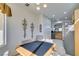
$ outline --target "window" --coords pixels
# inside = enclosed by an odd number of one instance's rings
[[[6,45],[6,15],[1,13],[0,14],[0,47],[4,45]]]

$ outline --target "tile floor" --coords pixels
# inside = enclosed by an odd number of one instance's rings
[[[67,54],[66,54],[65,50],[63,46],[63,41],[62,40],[54,39],[53,40],[55,44],[56,42],[57,48],[57,49],[53,56],[71,56]]]

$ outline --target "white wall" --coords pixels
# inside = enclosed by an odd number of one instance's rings
[[[51,37],[51,20],[46,17],[47,16],[41,15],[39,17],[39,24],[42,24],[42,30],[41,34],[42,34],[44,39],[52,38]]]
[[[43,32],[44,38],[49,39],[51,39],[51,22],[47,17],[43,17]]]
[[[37,23],[38,19],[38,15],[37,15],[32,12],[28,10],[24,4],[7,4],[11,7],[12,11],[12,17],[10,17],[6,20],[8,20],[8,47],[10,51],[10,54],[8,55],[14,55],[15,53],[15,49],[16,45],[17,45],[21,42],[25,40],[28,40],[26,39],[29,38],[27,39],[31,39],[31,32],[30,25],[33,21],[34,25],[34,28],[35,26],[34,31],[34,39],[37,37],[35,37],[38,31],[37,28],[38,30],[37,26],[38,22]],[[23,37],[24,33],[23,32],[22,21],[25,17],[27,21],[27,36],[26,37],[28,38],[25,38],[24,40],[24,35]]]

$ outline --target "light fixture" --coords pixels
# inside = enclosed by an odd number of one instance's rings
[[[47,4],[44,4],[36,3],[37,7],[36,5],[36,10],[40,10],[40,6],[41,8],[43,6],[45,9],[47,6]]]
[[[46,8],[47,6],[47,4],[44,4],[43,7]]]
[[[36,7],[37,10],[40,10],[40,7]]]
[[[67,14],[67,12],[64,12],[64,14]]]

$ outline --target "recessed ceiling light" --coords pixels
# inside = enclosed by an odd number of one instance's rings
[[[67,14],[67,12],[64,12],[64,14]]]
[[[40,5],[40,3],[36,3],[36,5]]]
[[[43,7],[46,8],[47,6],[47,4],[44,4]]]
[[[37,10],[40,10],[40,7],[36,7]]]

